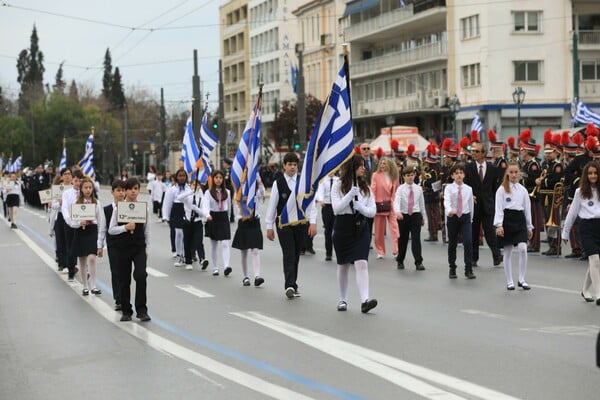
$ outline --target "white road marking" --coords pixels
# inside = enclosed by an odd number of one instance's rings
[[[162,278],[164,277],[168,277],[168,275],[163,273],[162,272],[150,267],[146,267],[146,270],[148,274],[154,277]]]
[[[140,339],[156,350],[170,354],[199,368],[204,369],[265,396],[283,400],[311,400],[312,398],[278,385],[274,384],[212,359],[163,337],[147,329],[138,323],[126,322],[119,322],[119,315],[105,302],[96,295],[81,299],[90,305],[99,314],[119,328]],[[20,239],[53,271],[58,274],[54,266],[54,260],[23,232],[19,230],[14,230]],[[82,286],[78,281],[68,282],[70,287],[77,293],[81,292]]]
[[[424,382],[424,380],[482,399],[512,400],[516,398],[494,390],[414,364],[359,346],[355,345],[294,325],[254,312],[250,311],[230,314],[249,320],[273,330],[357,367],[387,380],[396,385],[428,399],[464,399],[464,398]]]
[[[0,248],[7,248],[17,246],[19,246],[23,244],[19,242],[14,242],[16,243],[2,243],[0,244]]]
[[[188,371],[197,376],[220,388],[224,388],[225,387],[221,384],[211,379],[205,375],[198,371],[192,368],[188,368]]]
[[[191,294],[200,298],[207,298],[214,297],[214,295],[196,288],[191,285],[187,284],[183,285],[175,285],[177,288]]]
[[[549,286],[537,285],[530,284],[531,288],[536,288],[554,291],[562,293],[575,294],[579,295],[581,291],[553,287]]]
[[[535,328],[523,328],[520,330],[527,331],[532,331],[542,333],[554,334],[563,335],[574,336],[589,337],[594,338],[597,336],[600,326],[594,325],[585,325],[581,326],[555,326]]]
[[[472,309],[464,309],[460,311],[462,312],[474,315],[480,315],[491,318],[505,320],[509,320],[510,318],[509,317],[505,315],[492,313],[484,311]]]

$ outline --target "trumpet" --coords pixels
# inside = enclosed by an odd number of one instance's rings
[[[541,182],[540,185],[536,185],[535,187],[529,194],[530,197],[535,198],[537,194],[540,189],[541,185]],[[542,180],[546,178],[547,172],[547,167],[542,170],[542,172],[539,177],[541,181]]]

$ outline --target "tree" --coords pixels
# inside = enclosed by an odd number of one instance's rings
[[[104,70],[102,84],[103,82],[102,94],[107,101],[111,104],[111,96],[113,85],[112,62],[109,48],[106,49],[104,60]]]
[[[3,96],[2,91],[2,87],[0,87],[0,117],[7,114],[7,112],[6,107],[7,109],[6,101]]]
[[[25,49],[20,52],[17,63],[18,76],[17,80],[21,85],[21,89],[19,95],[19,114],[22,115],[30,111],[31,103],[43,97],[44,96],[43,77],[45,70],[43,63],[43,54],[39,49],[39,40],[35,25],[34,25],[30,41],[30,50]]]
[[[66,86],[66,83],[63,78],[63,66],[64,62],[61,62],[58,70],[55,77],[55,83],[52,90],[57,91],[63,93]]]
[[[111,104],[114,109],[123,109],[126,103],[125,99],[125,95],[123,89],[120,72],[118,67],[116,67],[113,77],[110,100]]]
[[[272,124],[271,130],[268,134],[274,142],[276,147],[280,147],[284,145],[291,149],[293,148],[293,144],[299,141],[297,133],[297,105],[288,101],[282,101],[280,110]],[[313,96],[308,95],[306,101],[306,113],[307,141],[310,136],[322,107],[322,103]]]
[[[79,102],[79,97],[77,85],[75,81],[76,80],[72,80],[71,84],[69,88],[69,98],[74,101]]]

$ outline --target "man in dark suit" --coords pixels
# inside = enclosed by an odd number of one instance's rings
[[[366,175],[367,180],[370,185],[372,175],[376,170],[377,167],[374,156],[372,155],[369,143],[364,142],[360,146],[361,155],[365,161]]]
[[[486,152],[487,150],[484,144],[477,142],[471,143],[471,151],[474,161],[465,165],[465,183],[469,185],[472,189],[475,202],[472,224],[473,240],[473,266],[477,266],[477,262],[479,258],[479,233],[482,224],[486,241],[492,252],[494,266],[502,264],[502,256],[497,246],[496,236],[493,224],[493,220],[495,211],[495,193],[501,181],[501,177],[499,177],[498,170],[492,163],[485,161]]]

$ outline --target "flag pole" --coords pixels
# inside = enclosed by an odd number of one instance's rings
[[[350,83],[350,76],[348,56],[349,54],[348,43],[342,44],[344,59],[344,64],[345,76],[348,94],[349,101],[349,105],[350,117],[352,121],[352,113]],[[353,185],[357,187],[356,167],[355,163],[356,162],[352,161],[352,165],[351,170]],[[355,196],[354,200],[358,202],[358,196]],[[354,155],[352,159],[354,160]]]

